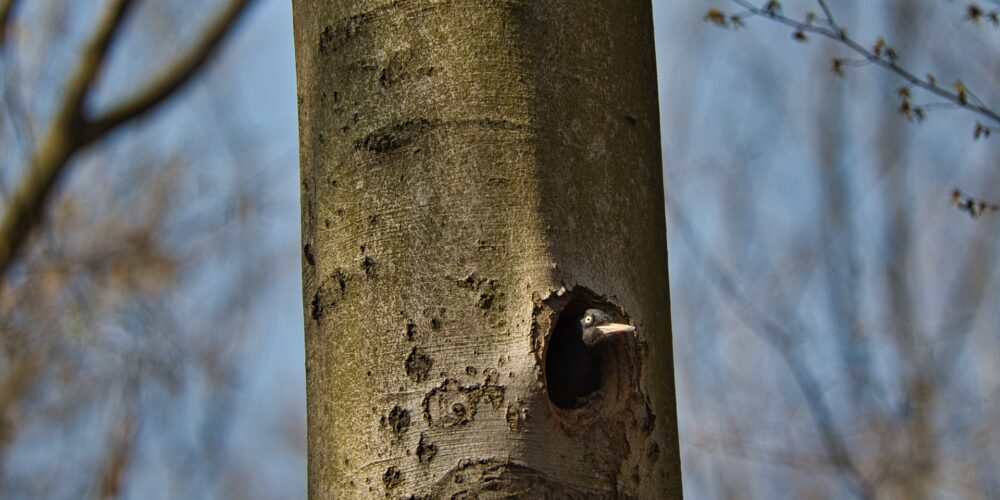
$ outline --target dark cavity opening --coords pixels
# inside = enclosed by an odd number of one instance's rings
[[[559,315],[547,346],[545,357],[546,385],[550,401],[558,407],[565,409],[574,409],[583,407],[589,402],[588,397],[597,392],[601,387],[603,378],[601,352],[603,346],[589,347],[582,342],[582,320],[586,309],[591,306],[583,301],[572,300]]]

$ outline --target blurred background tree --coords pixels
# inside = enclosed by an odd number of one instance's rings
[[[694,497],[913,498],[996,498],[1000,379],[996,266],[997,219],[987,200],[999,190],[994,148],[981,127],[992,128],[990,105],[1000,97],[996,68],[998,33],[987,12],[976,19],[967,3],[908,0],[749,2],[739,0],[671,8],[662,30],[663,106],[671,255],[672,291],[686,493]],[[701,26],[682,25],[698,14],[708,21]],[[735,29],[722,33],[713,24]]]
[[[293,88],[267,76],[277,68],[291,72],[290,20],[283,2],[212,1],[196,2],[0,0],[0,197],[4,279],[0,285],[0,498],[199,498],[203,497],[272,498],[304,493],[304,397],[299,366],[272,367],[273,345],[301,359],[301,338],[275,324],[301,323],[294,311],[298,301],[297,216]],[[278,36],[287,36],[288,45],[276,51],[269,44]],[[262,307],[268,304],[283,304],[286,314]]]

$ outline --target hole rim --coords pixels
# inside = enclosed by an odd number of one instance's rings
[[[597,389],[591,393],[600,392],[600,396],[589,400],[583,406],[566,408],[555,403],[550,394],[548,366],[548,351],[560,320],[566,312],[598,308],[608,313],[617,321],[634,324],[631,317],[623,307],[606,296],[599,294],[584,286],[576,286],[569,289],[563,288],[551,293],[546,298],[536,301],[532,328],[537,336],[534,341],[541,373],[544,396],[551,413],[566,425],[567,430],[582,429],[589,422],[606,419],[623,410],[632,393],[637,389],[636,385],[639,379],[640,363],[638,340],[615,339],[604,345],[599,354],[601,377]]]

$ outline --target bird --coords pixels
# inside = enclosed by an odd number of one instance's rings
[[[567,312],[558,320],[550,340],[545,359],[546,383],[550,400],[558,407],[566,409],[580,408],[592,399],[592,395],[599,391],[603,374],[600,357],[603,346],[613,339],[635,331],[635,326],[616,322],[611,315],[601,309],[591,308],[585,310],[581,316]]]
[[[626,324],[614,322],[612,317],[605,312],[599,309],[587,309],[580,321],[580,325],[582,329],[581,340],[588,348],[594,348],[600,344],[616,337],[621,334],[635,332],[635,326]]]

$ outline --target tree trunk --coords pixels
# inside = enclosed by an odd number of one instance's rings
[[[310,493],[311,498],[404,497],[681,497],[681,488],[673,375],[656,80],[649,1],[563,0],[381,0],[359,1],[293,0],[299,94]],[[587,308],[599,308],[637,329],[593,349],[594,360],[549,350],[553,337],[569,336]],[[552,381],[576,373],[561,386]]]

